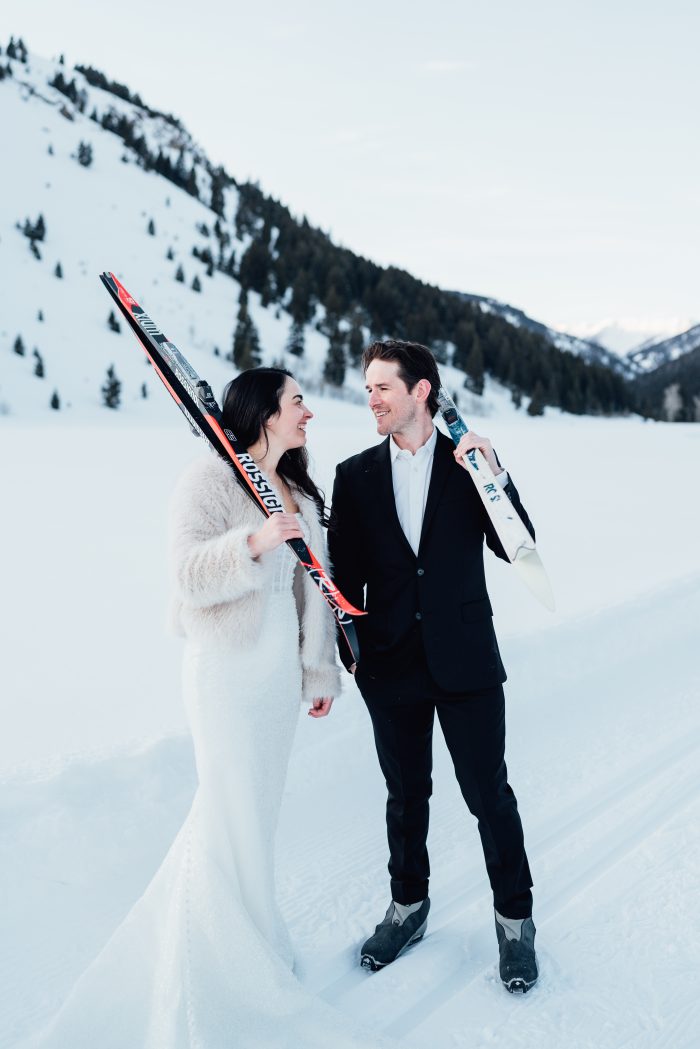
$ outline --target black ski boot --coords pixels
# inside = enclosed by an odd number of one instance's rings
[[[500,977],[506,989],[512,993],[526,993],[538,980],[538,969],[534,945],[536,931],[532,918],[520,919],[508,919],[495,912],[495,921],[500,957],[499,965]]]
[[[375,932],[363,945],[361,951],[361,966],[376,971],[391,963],[403,953],[412,944],[423,938],[427,925],[427,918],[431,901],[427,898],[408,914],[408,905],[396,904],[392,901],[382,922],[376,927]]]

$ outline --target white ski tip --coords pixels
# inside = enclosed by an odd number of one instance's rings
[[[554,613],[555,609],[555,600],[547,574],[536,550],[521,547],[517,552],[512,564],[523,582],[545,607]]]

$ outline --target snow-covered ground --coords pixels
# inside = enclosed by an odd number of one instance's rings
[[[430,843],[433,911],[426,939],[390,968],[372,976],[356,968],[357,947],[387,906],[384,794],[366,711],[351,679],[327,721],[301,717],[278,838],[280,893],[307,986],[340,1009],[415,1047],[682,1049],[696,1044],[700,1015],[696,994],[700,852],[700,672],[696,656],[700,618],[700,497],[693,483],[700,451],[700,427],[560,416],[528,419],[496,391],[484,401],[491,414],[470,421],[493,440],[538,529],[538,544],[558,601],[555,616],[539,608],[507,566],[487,554],[489,584],[509,680],[509,771],[520,802],[534,877],[541,980],[526,998],[509,997],[498,984],[490,899],[476,827],[463,804],[438,732]],[[1,778],[0,1048],[7,1049],[47,1017],[149,881],[185,814],[194,788],[194,766],[179,694],[179,642],[166,634],[167,579],[163,542],[168,496],[178,472],[200,449],[172,408],[172,425],[150,424],[147,411],[110,414],[96,409],[95,421],[54,414],[51,426],[0,418],[0,490],[3,496]],[[366,408],[311,397],[310,449],[328,495],[335,462],[376,440]]]

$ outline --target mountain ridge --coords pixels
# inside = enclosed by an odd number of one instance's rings
[[[10,125],[28,121],[9,101],[12,80],[22,102],[38,119],[24,129],[15,180],[16,213],[3,223],[1,249],[7,248],[9,226],[26,238],[34,264],[44,265],[47,250],[93,255],[97,273],[111,264],[98,253],[97,230],[106,246],[117,243],[122,255],[139,260],[126,282],[134,288],[160,286],[169,280],[190,285],[188,301],[179,303],[171,288],[165,298],[169,315],[188,314],[188,345],[207,347],[223,366],[247,367],[261,360],[288,359],[290,347],[317,383],[339,393],[362,389],[357,365],[362,346],[371,337],[409,337],[431,346],[453,387],[465,384],[472,394],[481,395],[487,374],[511,390],[516,405],[526,396],[540,411],[548,404],[576,413],[630,411],[635,405],[621,366],[600,347],[556,333],[535,321],[517,325],[492,305],[486,309],[466,293],[451,293],[425,283],[394,267],[383,268],[339,245],[252,183],[240,183],[220,167],[214,167],[177,118],[149,108],[130,89],[85,64],[68,71],[62,63],[44,60],[13,44],[0,59],[0,93]],[[42,304],[36,300],[35,321],[28,323],[26,290],[16,285],[3,313],[1,340],[11,352],[18,336],[29,345],[50,329],[36,329]],[[56,214],[55,198],[36,177],[42,171],[61,170],[62,213]],[[87,273],[87,259],[72,259],[62,279],[73,281],[75,271]],[[50,142],[42,160],[36,142],[49,133],[62,143],[56,152]],[[139,244],[122,236],[128,230],[136,238],[136,211],[143,221]],[[111,210],[119,212],[118,229],[104,202],[111,189],[115,196]],[[67,206],[75,220],[55,239]],[[29,287],[45,285],[46,265],[41,281],[27,271]],[[101,195],[85,181],[99,171]],[[150,249],[165,249],[167,266]],[[29,205],[29,185],[36,187],[35,203]],[[40,217],[45,227],[42,238],[35,234]],[[147,256],[154,262],[150,273],[142,264]],[[129,182],[127,198],[116,189]],[[9,269],[25,269],[13,257]],[[14,332],[7,318],[17,316]],[[187,213],[187,234],[180,219]],[[71,404],[79,397],[73,384]],[[191,291],[201,298],[197,309]]]

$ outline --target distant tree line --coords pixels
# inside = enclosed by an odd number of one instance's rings
[[[700,347],[672,361],[667,362],[648,374],[640,376],[632,383],[636,410],[644,416],[661,419],[671,422],[700,422]]]
[[[296,221],[285,206],[264,194],[256,184],[239,185],[239,205],[235,219],[236,235],[252,237],[235,274],[244,289],[259,292],[263,303],[280,302],[299,325],[311,322],[319,305],[324,310],[326,334],[335,341],[331,374],[340,376],[338,339],[352,361],[349,349],[350,332],[365,329],[374,335],[416,340],[430,347],[440,363],[446,362],[448,342],[454,345],[451,363],[465,371],[466,385],[480,393],[486,372],[513,390],[533,397],[536,390],[542,405],[553,405],[574,413],[619,413],[633,408],[633,397],[623,378],[601,365],[590,364],[551,345],[541,334],[516,327],[454,294],[428,284],[395,267],[384,268],[332,243],[327,234],[312,227],[305,218]]]
[[[123,100],[138,106],[144,110],[149,116],[162,119],[184,134],[185,130],[179,119],[172,115],[153,109],[144,103],[138,93],[132,93],[127,86],[110,79],[100,71],[90,66],[76,64],[74,68],[78,72],[82,74],[90,85],[105,91]]]

